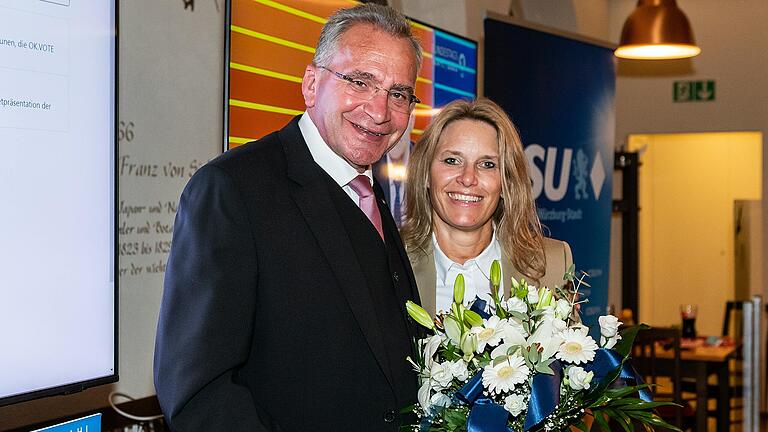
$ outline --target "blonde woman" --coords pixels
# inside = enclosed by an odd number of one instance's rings
[[[449,104],[434,118],[412,151],[408,165],[408,180],[406,188],[406,215],[402,235],[415,275],[423,307],[430,313],[448,309],[453,295],[453,283],[459,272],[465,275],[465,303],[474,300],[475,296],[488,301],[490,294],[489,268],[493,260],[500,260],[502,267],[502,282],[505,298],[509,297],[510,277],[523,278],[537,286],[564,286],[563,276],[573,261],[568,243],[544,237],[533,200],[526,159],[519,135],[505,112],[495,103],[486,98],[473,101],[458,100]]]

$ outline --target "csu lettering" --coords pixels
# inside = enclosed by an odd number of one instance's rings
[[[526,157],[530,168],[530,175],[532,183],[532,192],[534,199],[538,199],[543,190],[546,197],[551,201],[560,201],[567,193],[570,175],[570,170],[573,150],[569,148],[561,149],[554,147],[549,147],[545,148],[538,144],[530,144],[525,150]],[[559,175],[559,179],[556,186],[555,181],[558,164],[560,169]],[[558,150],[562,150],[562,156],[560,161],[558,161]],[[544,168],[542,173],[541,163],[537,160],[544,161]]]

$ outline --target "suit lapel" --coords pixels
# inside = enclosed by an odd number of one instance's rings
[[[410,290],[407,294],[408,298],[403,300],[402,305],[405,309],[405,300],[410,299],[418,303],[420,300],[416,282],[413,273],[405,264],[410,261],[406,253],[398,230],[385,199],[385,194],[377,181],[374,181],[373,187],[377,200],[377,202],[381,216],[384,231],[389,233],[394,243],[388,246],[388,248],[393,248],[397,251],[399,258],[404,265],[410,288]]]
[[[411,262],[419,293],[422,307],[433,316],[436,314],[436,273],[433,250],[430,242],[429,247],[413,252]],[[504,294],[505,298],[510,298],[511,277],[519,281],[523,276],[513,265],[510,258],[502,250],[502,257],[501,261],[502,273],[504,280]]]
[[[386,352],[381,332],[376,321],[374,306],[369,291],[366,287],[367,283],[349,238],[330,195],[322,169],[314,162],[298,127],[298,117],[278,133],[286,156],[288,177],[296,182],[291,192],[292,197],[314,235],[346,298],[351,310],[382,370],[392,385],[392,376],[386,360]]]
[[[512,284],[511,278],[515,278],[518,281],[524,277],[515,267],[512,262],[509,256],[502,250],[501,264],[502,268],[502,275],[504,279],[503,285],[504,287],[504,294],[505,298],[510,299],[510,288]]]
[[[411,262],[418,289],[422,307],[434,317],[436,313],[436,273],[433,250],[431,244],[427,248],[418,250],[412,253],[413,257]]]

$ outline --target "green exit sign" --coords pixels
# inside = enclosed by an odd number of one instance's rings
[[[688,102],[711,101],[715,100],[715,80],[700,80],[698,81],[675,81],[673,87],[673,98],[674,102]]]

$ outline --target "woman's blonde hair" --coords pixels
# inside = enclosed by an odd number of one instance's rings
[[[496,226],[496,236],[505,252],[511,259],[514,266],[529,280],[538,281],[545,273],[546,266],[542,230],[536,211],[532,194],[527,162],[519,133],[503,109],[489,99],[482,98],[472,101],[458,100],[446,105],[433,119],[412,151],[408,162],[405,201],[405,220],[401,234],[408,252],[428,247],[432,232],[432,207],[429,190],[430,170],[441,134],[450,123],[463,119],[481,121],[491,125],[497,132],[502,191],[499,204],[493,216]]]

